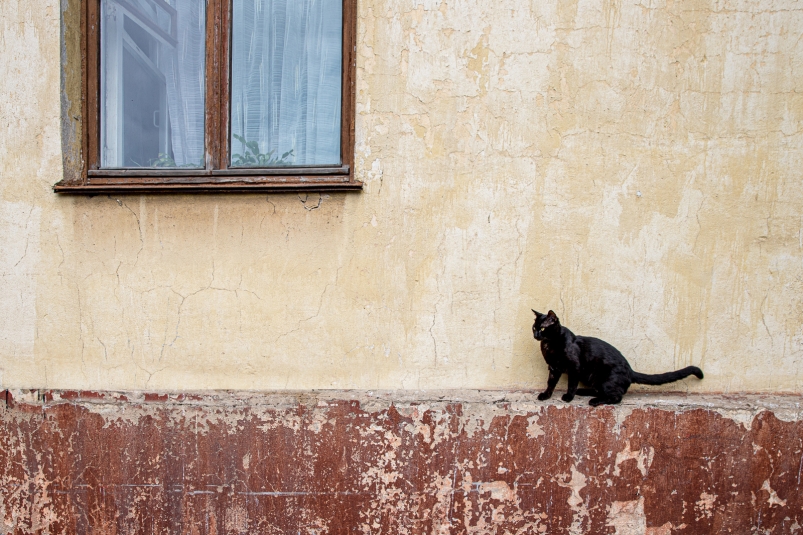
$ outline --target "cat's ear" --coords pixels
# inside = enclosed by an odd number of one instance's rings
[[[533,313],[534,313],[536,317],[540,317],[539,318],[543,316],[544,315],[538,312],[533,309],[531,309]]]
[[[553,319],[557,320],[558,319],[554,311],[550,310],[549,309],[547,316],[552,318]]]

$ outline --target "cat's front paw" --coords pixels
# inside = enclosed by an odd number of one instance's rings
[[[574,395],[572,394],[567,393],[563,395],[561,399],[565,402],[569,403],[570,402],[574,399]]]
[[[537,397],[538,400],[543,401],[548,399],[551,397],[551,393],[547,392],[541,392]]]

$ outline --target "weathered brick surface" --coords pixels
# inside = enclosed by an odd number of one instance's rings
[[[472,392],[409,393],[327,392],[323,393],[160,395],[78,392],[13,393],[0,408],[0,533],[176,533],[199,534],[272,533],[495,533],[650,533],[795,533],[803,523],[803,424],[800,397],[702,397],[633,395],[620,407],[590,408],[579,401],[539,403],[530,392]]]

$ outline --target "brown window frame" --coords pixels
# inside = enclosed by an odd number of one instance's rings
[[[356,0],[343,0],[343,33],[341,136],[341,166],[281,167],[262,169],[228,167],[230,24],[231,0],[207,0],[206,39],[206,110],[205,114],[206,164],[205,169],[102,169],[100,165],[100,0],[83,0],[81,10],[82,132],[82,153],[83,167],[78,180],[63,179],[54,186],[54,191],[61,193],[84,193],[88,194],[121,192],[166,193],[277,191],[339,191],[362,190],[362,183],[354,179],[355,100]]]

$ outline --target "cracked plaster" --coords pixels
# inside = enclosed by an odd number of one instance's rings
[[[637,370],[650,373],[696,363],[706,371],[705,381],[686,381],[670,388],[692,391],[801,391],[803,383],[803,190],[800,185],[803,103],[803,8],[795,1],[508,1],[371,0],[358,2],[356,177],[367,185],[360,195],[55,196],[51,185],[75,171],[77,131],[74,0],[4,0],[0,5],[0,216],[0,381],[4,387],[141,389],[470,388],[534,388],[545,382],[546,370],[530,334],[531,308],[554,309],[574,332],[602,337],[620,348]]]

